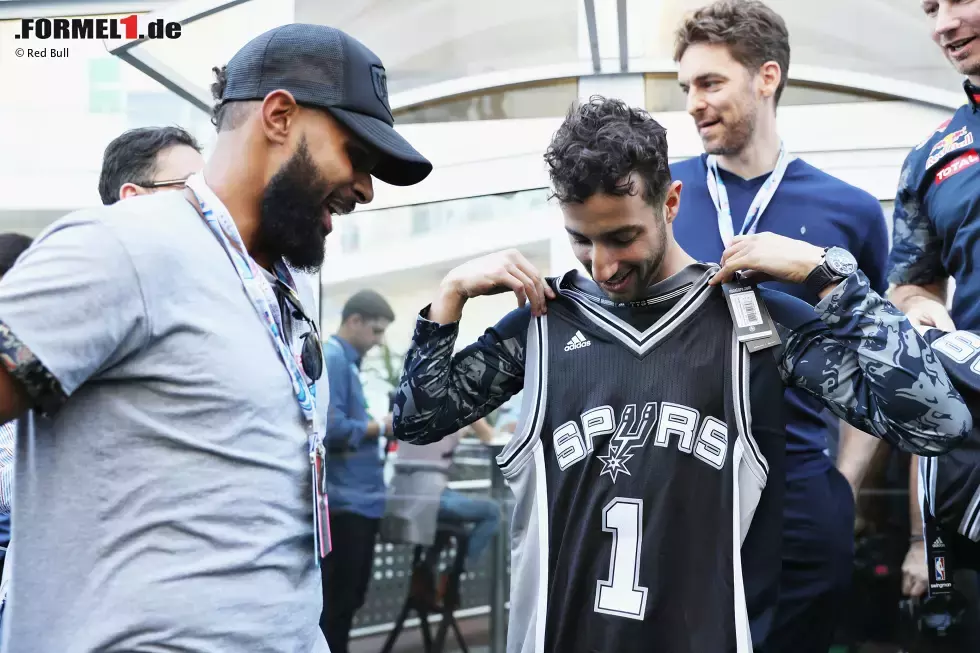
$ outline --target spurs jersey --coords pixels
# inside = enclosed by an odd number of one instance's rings
[[[522,415],[515,436],[497,459],[516,498],[512,536],[512,583],[507,653],[580,652],[748,653],[753,650],[743,578],[747,572],[774,579],[777,573],[783,474],[782,384],[770,350],[751,355],[737,340],[722,289],[706,285],[715,268],[700,267],[693,281],[655,299],[674,304],[652,324],[638,327],[617,315],[606,299],[586,293],[566,278],[552,282],[558,295],[545,316],[531,320],[527,337]],[[765,410],[752,410],[755,384],[769,400]],[[754,436],[761,420],[765,437]]]
[[[929,513],[923,517],[933,522],[938,530],[938,537],[927,538],[932,558],[940,558],[947,554],[956,566],[980,570],[980,428],[975,427],[957,448],[941,456],[919,459],[919,488],[920,507]],[[956,387],[966,400],[974,415],[974,423],[980,415],[980,334],[975,331],[961,330],[945,333],[937,329],[931,329],[924,334],[925,341],[930,342]]]
[[[419,444],[435,442],[487,415],[518,393],[523,393],[521,427],[499,458],[517,500],[511,519],[512,546],[511,607],[508,649],[511,653],[643,652],[672,653],[742,653],[751,650],[750,634],[764,633],[776,602],[780,564],[784,431],[781,412],[785,387],[801,388],[842,418],[904,450],[927,456],[946,451],[973,427],[963,397],[951,389],[946,372],[905,317],[874,293],[860,270],[846,279],[815,307],[782,293],[760,288],[782,344],[750,355],[736,341],[722,291],[705,283],[717,267],[692,265],[649,287],[641,301],[611,305],[594,283],[572,272],[553,284],[560,292],[543,319],[533,318],[527,306],[507,314],[473,343],[457,348],[458,324],[431,321],[426,307],[420,312],[393,408],[393,428],[398,439]]]

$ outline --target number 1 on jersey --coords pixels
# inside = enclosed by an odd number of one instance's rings
[[[612,533],[613,539],[608,580],[598,580],[594,610],[599,613],[639,620],[644,618],[648,589],[639,585],[639,558],[642,542],[642,500],[616,497],[603,508],[603,531]]]

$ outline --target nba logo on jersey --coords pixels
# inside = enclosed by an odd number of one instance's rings
[[[937,581],[946,581],[945,558],[941,556],[935,558],[935,575]]]

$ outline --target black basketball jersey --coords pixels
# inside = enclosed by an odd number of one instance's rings
[[[936,530],[932,537],[927,537],[930,583],[947,582],[946,571],[952,572],[956,568],[968,568],[980,571],[980,427],[975,427],[968,437],[955,449],[940,456],[919,459],[919,498],[924,520],[924,532],[931,531],[929,521]],[[943,364],[955,386],[968,403],[976,425],[980,416],[980,332],[962,330],[946,333],[934,328],[923,334]]]
[[[508,653],[646,653],[749,653],[752,649],[749,612],[760,608],[747,605],[743,566],[751,568],[773,586],[778,575],[784,442],[770,435],[782,431],[782,386],[773,356],[767,350],[751,356],[737,340],[721,288],[706,285],[716,268],[703,267],[686,288],[665,299],[675,302],[670,310],[643,332],[615,315],[597,299],[563,279],[552,283],[558,294],[545,316],[531,320],[526,356],[522,417],[513,439],[497,459],[516,497],[512,553],[512,583]],[[766,414],[753,414],[751,386],[765,387]],[[753,438],[753,419],[772,422],[765,441]],[[748,550],[749,529],[761,546]]]

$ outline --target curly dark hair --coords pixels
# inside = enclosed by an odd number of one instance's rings
[[[212,112],[211,122],[219,132],[226,130],[234,130],[242,124],[247,116],[248,108],[256,103],[252,101],[234,101],[226,102],[222,100],[227,84],[227,66],[212,67],[215,79],[210,88],[215,103]]]
[[[597,193],[619,196],[634,195],[639,191],[630,176],[634,172],[643,182],[643,199],[653,207],[664,201],[671,181],[668,164],[666,130],[644,110],[630,107],[622,101],[595,95],[587,103],[572,108],[553,138],[544,156],[554,188],[553,196],[563,203],[582,203]]]
[[[775,61],[780,67],[782,76],[774,97],[777,105],[787,82],[790,59],[790,49],[788,29],[782,17],[762,2],[755,0],[719,0],[712,4],[701,8],[687,16],[676,32],[674,58],[678,63],[689,46],[701,43],[721,44],[726,46],[734,59],[747,69],[754,71],[769,61]]]

